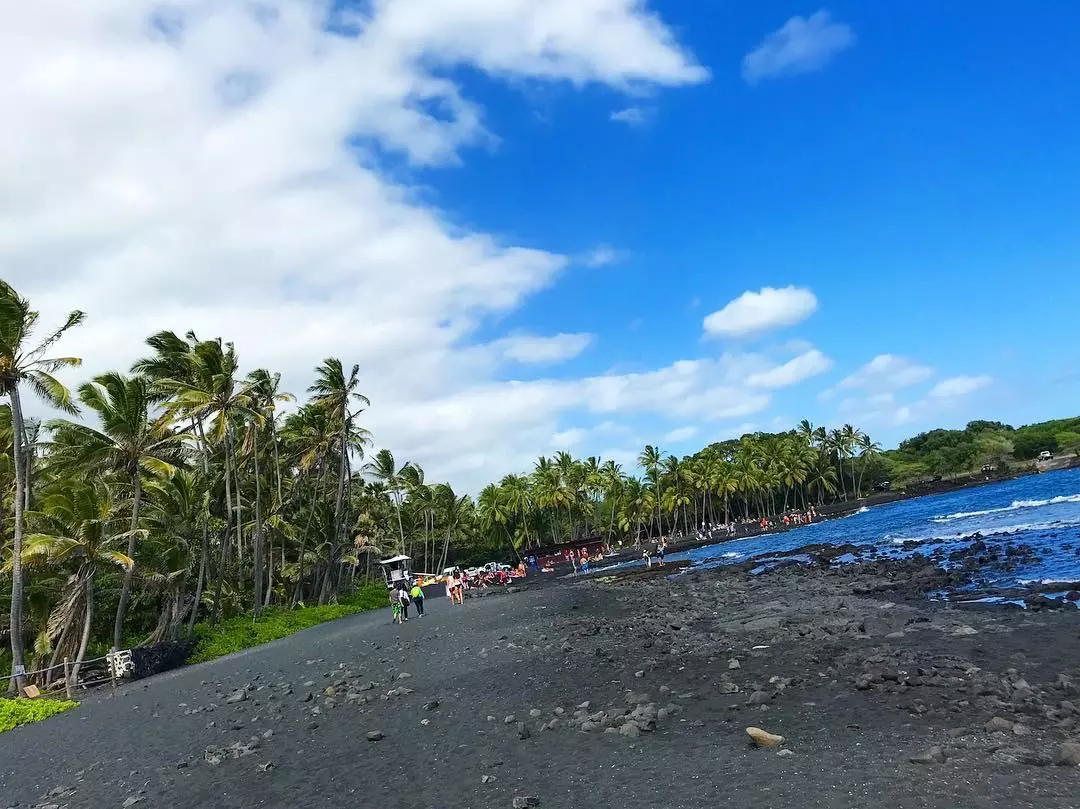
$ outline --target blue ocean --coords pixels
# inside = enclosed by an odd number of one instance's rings
[[[739,563],[751,557],[784,557],[795,549],[812,544],[875,546],[880,556],[898,557],[940,549],[948,552],[970,546],[973,535],[979,534],[988,545],[1029,545],[1037,558],[1027,558],[1012,570],[979,582],[982,589],[1004,590],[1080,580],[1080,468],[1025,477],[1015,480],[861,509],[852,515],[769,535],[727,541],[668,556],[668,560],[690,559],[697,567]]]

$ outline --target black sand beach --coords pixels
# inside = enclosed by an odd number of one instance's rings
[[[547,807],[939,807],[1073,807],[1080,790],[1080,612],[952,607],[925,599],[943,575],[926,561],[784,568],[751,578],[743,567],[688,572],[672,580],[655,569],[613,578],[557,583],[474,600],[452,610],[442,598],[429,599],[429,617],[392,627],[388,612],[344,619],[258,649],[91,697],[75,712],[0,736],[0,806],[37,807],[368,806],[385,808],[511,807],[515,798],[536,797]],[[780,751],[752,748],[745,727],[757,726],[786,738]]]

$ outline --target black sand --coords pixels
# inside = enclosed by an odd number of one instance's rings
[[[382,809],[510,807],[515,796],[537,796],[545,807],[1080,807],[1080,767],[1053,764],[1080,732],[1080,612],[949,608],[924,599],[938,574],[923,564],[881,562],[833,571],[824,566],[779,570],[752,579],[741,569],[693,572],[672,580],[641,572],[618,580],[586,580],[471,600],[451,610],[443,598],[429,599],[429,616],[395,628],[386,613],[348,618],[237,656],[182,670],[94,697],[69,714],[0,736],[0,806],[111,807],[372,806]],[[744,729],[751,724],[786,737],[785,753],[752,748]],[[624,729],[637,702],[636,730]]]

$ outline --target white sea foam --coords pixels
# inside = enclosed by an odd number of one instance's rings
[[[943,542],[958,541],[972,538],[976,532],[984,537],[1007,535],[1017,533],[1032,531],[1041,531],[1065,528],[1080,525],[1080,519],[1030,523],[1023,523],[987,528],[980,528],[976,531],[960,533],[890,538],[893,545],[902,545],[906,543]]]
[[[1068,503],[1080,503],[1080,494],[1073,494],[1038,500],[1015,500],[1010,506],[966,512],[959,512],[947,515],[934,517],[930,520],[937,523],[944,523],[957,520],[988,515]]]

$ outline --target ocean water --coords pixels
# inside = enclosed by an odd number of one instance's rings
[[[945,552],[969,546],[971,536],[978,532],[989,546],[1030,545],[1039,559],[1022,561],[1014,570],[989,574],[979,585],[984,590],[1024,587],[1080,579],[1080,469],[1028,476],[1021,479],[860,509],[856,514],[773,534],[729,541],[667,556],[669,560],[690,559],[698,568],[737,563],[751,557],[766,556],[791,560],[790,551],[811,544],[874,546],[882,556],[896,557],[943,548]]]

